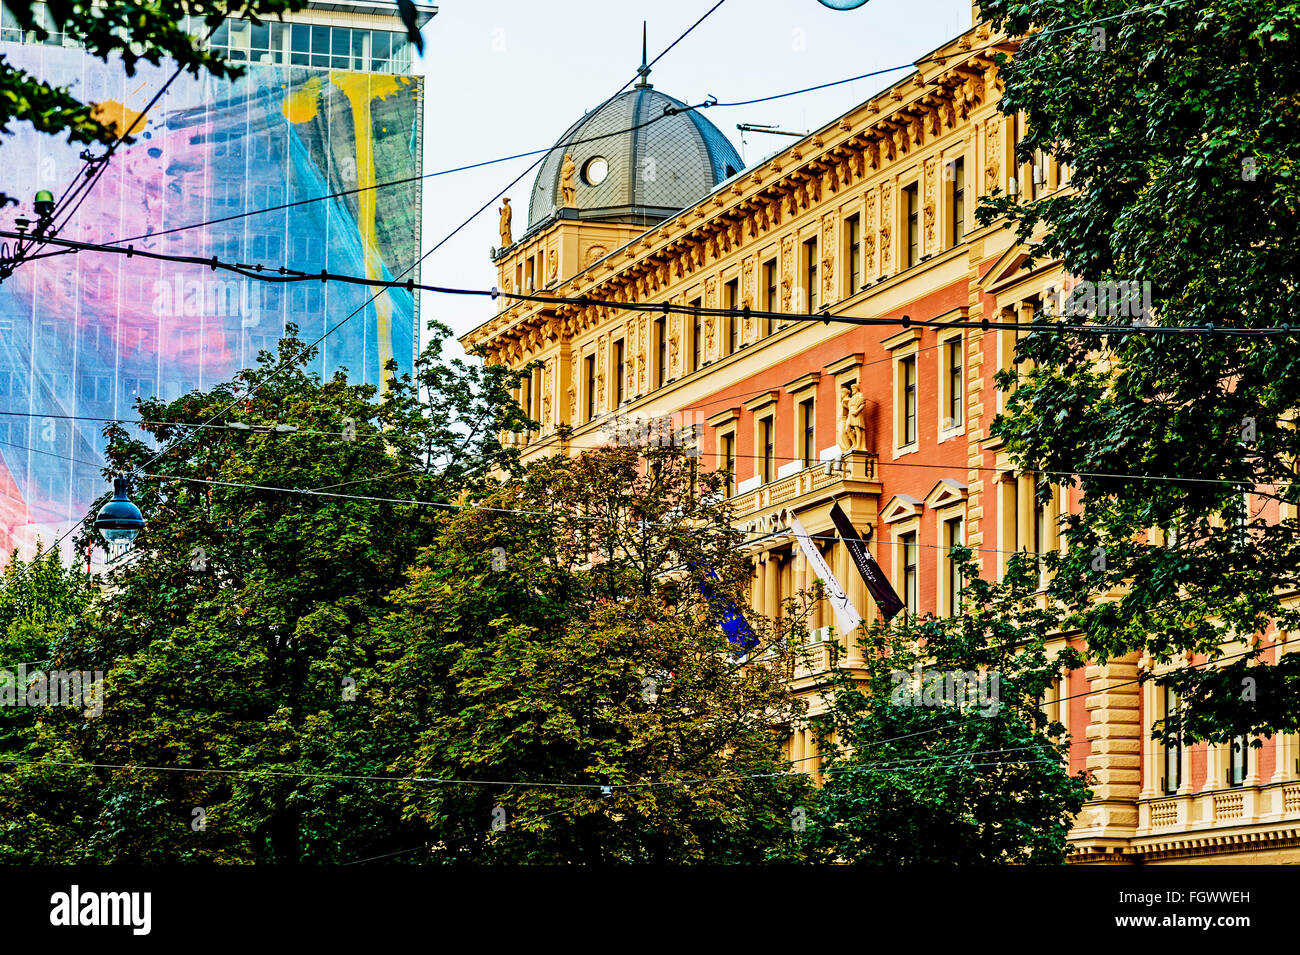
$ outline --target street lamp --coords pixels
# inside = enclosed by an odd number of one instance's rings
[[[99,531],[110,545],[125,546],[130,544],[146,524],[138,507],[127,498],[128,479],[124,476],[118,476],[113,479],[114,489],[114,499],[102,507],[94,521],[94,528]]]

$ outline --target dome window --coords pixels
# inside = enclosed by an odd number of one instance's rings
[[[582,179],[588,186],[597,186],[604,182],[608,174],[608,162],[603,156],[597,156],[587,160],[582,169]]]

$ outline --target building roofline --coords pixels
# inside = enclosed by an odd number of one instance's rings
[[[373,0],[309,0],[305,9],[369,15],[401,19],[396,3]],[[436,5],[425,2],[414,2],[417,16],[417,26],[423,28],[440,10]]]

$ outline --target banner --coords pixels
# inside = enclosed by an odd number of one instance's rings
[[[863,619],[851,602],[840,583],[833,573],[802,524],[797,518],[791,517],[791,528],[816,576],[821,579],[828,598],[835,612],[838,626],[842,634],[850,634],[860,625]]]
[[[839,504],[834,503],[830,512],[831,518],[869,592],[886,620],[890,619],[903,609],[903,603],[894,590],[866,545]]]
[[[746,654],[758,645],[758,639],[740,610],[734,602],[723,600],[702,580],[699,587],[707,603],[722,612],[721,628],[730,642],[738,646],[742,654]],[[718,580],[716,573],[710,568],[704,568],[713,580]]]

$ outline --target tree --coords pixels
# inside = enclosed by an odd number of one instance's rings
[[[430,851],[438,862],[754,862],[796,858],[800,850],[800,808],[811,802],[807,778],[789,770],[783,737],[802,709],[789,684],[804,623],[795,606],[782,621],[748,620],[758,643],[745,666],[720,626],[732,604],[741,605],[750,574],[716,472],[703,473],[681,448],[621,444],[577,456],[544,459],[441,527],[438,541],[422,552],[387,624],[388,640],[403,649],[389,671],[391,694],[378,709],[391,724],[422,727],[416,750],[392,768],[432,780],[427,786],[407,790],[408,810],[431,829]]]
[[[1300,280],[1294,250],[1300,237],[1300,201],[1295,172],[1300,154],[1300,78],[1294,68],[1300,37],[1300,7],[1280,0],[1219,0],[1136,5],[1118,0],[989,0],[981,8],[1001,30],[1029,35],[1012,58],[1001,57],[1002,112],[1025,111],[1028,123],[1016,157],[1023,162],[1041,148],[1069,168],[1069,190],[1029,204],[998,195],[979,213],[986,222],[1005,214],[1037,260],[1058,257],[1089,292],[1065,303],[1073,325],[1125,323],[1114,308],[1099,308],[1090,291],[1107,282],[1150,291],[1150,307],[1133,321],[1198,330],[1194,334],[1072,333],[1046,327],[1022,340],[1015,360],[1032,363],[1000,377],[1000,387],[1014,390],[993,429],[1020,465],[1054,475],[1073,475],[1083,494],[1083,512],[1064,529],[1068,549],[1057,569],[1052,594],[1068,604],[1094,658],[1109,659],[1145,650],[1158,663],[1192,652],[1218,658],[1231,643],[1294,627],[1300,616],[1291,597],[1300,581],[1296,408],[1300,369],[1294,338],[1214,335],[1210,327],[1273,328],[1289,324],[1300,308]],[[1300,668],[1292,657],[1274,668],[1251,654],[1232,663],[1226,677],[1213,666],[1184,671],[1175,678],[1197,715],[1184,723],[1194,739],[1300,729]],[[1240,706],[1248,666],[1267,694]]]
[[[819,723],[825,782],[808,823],[811,856],[828,861],[885,864],[1057,864],[1069,853],[1068,835],[1073,818],[1090,794],[1083,776],[1069,776],[1063,725],[1048,720],[1040,704],[1053,680],[1083,663],[1070,646],[1049,657],[1045,641],[1059,629],[1059,614],[1037,606],[1037,561],[1022,554],[1012,558],[1003,582],[994,584],[978,579],[967,548],[953,549],[967,576],[962,613],[947,618],[905,619],[872,625],[862,637],[868,674],[864,681],[844,675]]]
[[[449,331],[437,325],[413,377],[391,378],[387,392],[348,382],[342,372],[323,382],[306,371],[316,354],[289,333],[278,357],[263,352],[258,368],[240,373],[235,382],[166,403],[144,400],[136,410],[145,421],[241,424],[242,428],[148,424],[164,454],[110,426],[108,456],[112,471],[143,469],[132,491],[149,524],[107,582],[109,595],[98,609],[60,633],[54,654],[79,668],[105,672],[103,715],[90,720],[65,710],[41,711],[24,753],[29,764],[13,764],[0,775],[0,819],[9,853],[26,862],[125,861],[346,861],[407,844],[416,834],[401,816],[396,783],[343,777],[384,777],[406,740],[376,736],[367,696],[381,654],[371,624],[421,546],[432,540],[447,503],[513,463],[514,453],[497,444],[497,434],[526,424],[508,395],[518,375],[440,358],[439,343]],[[95,769],[87,763],[193,767],[196,773]]]

